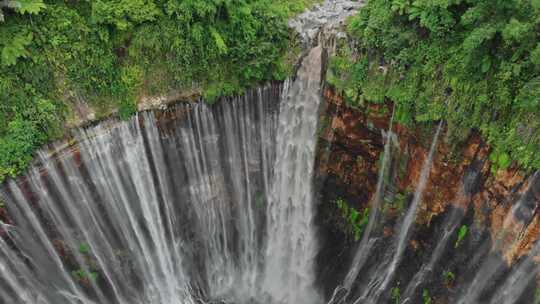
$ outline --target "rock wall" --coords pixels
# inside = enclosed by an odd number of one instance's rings
[[[496,256],[507,273],[514,264],[531,255],[537,255],[538,251],[532,250],[540,235],[540,216],[537,211],[540,201],[540,177],[536,174],[524,172],[515,167],[492,173],[489,159],[490,147],[473,131],[466,141],[457,147],[452,147],[443,139],[438,146],[422,201],[417,214],[414,233],[405,252],[406,260],[398,270],[395,285],[409,281],[435,249],[446,219],[452,211],[462,214],[460,225],[466,233],[460,242],[456,232],[450,244],[457,244],[444,252],[442,262],[434,272],[451,272],[456,277],[450,281],[439,276],[432,283],[439,286],[432,293],[435,303],[451,303],[451,294],[457,292],[458,286],[472,280],[478,273],[484,260],[489,256]],[[380,161],[384,148],[382,133],[389,131],[392,112],[392,102],[382,105],[370,105],[359,109],[348,107],[340,96],[330,88],[325,88],[326,105],[321,114],[318,153],[316,168],[316,181],[320,190],[319,219],[324,245],[320,257],[321,285],[325,285],[327,294],[332,292],[332,281],[340,278],[347,267],[358,242],[347,227],[351,225],[350,221],[341,211],[336,202],[340,199],[362,214],[362,210],[369,207],[376,188]],[[394,124],[391,130],[398,136],[391,162],[391,174],[384,207],[385,220],[382,234],[389,247],[393,235],[397,233],[396,223],[410,202],[428,152],[436,126],[417,126],[413,128]],[[529,300],[532,291],[523,296]],[[383,255],[384,247],[378,252]]]

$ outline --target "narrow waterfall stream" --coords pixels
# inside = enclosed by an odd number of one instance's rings
[[[412,227],[415,220],[419,204],[422,199],[427,181],[430,171],[443,123],[441,122],[438,127],[434,136],[427,159],[422,168],[418,184],[415,190],[413,199],[402,222],[397,235],[395,248],[388,265],[384,265],[385,262],[381,263],[381,272],[373,277],[365,291],[362,297],[358,299],[355,303],[378,303],[382,293],[387,290],[389,285],[393,279],[397,268],[402,259],[405,248],[410,236]]]

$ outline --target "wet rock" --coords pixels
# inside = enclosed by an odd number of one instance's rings
[[[322,3],[317,5],[312,9],[296,17],[289,22],[289,26],[295,30],[299,34],[304,45],[309,45],[313,43],[321,29],[324,28],[329,31],[337,31],[339,27],[343,25],[344,21],[355,13],[364,3],[364,1],[340,0],[327,0]]]
[[[466,224],[474,226],[475,233],[482,236],[482,247],[491,252],[499,252],[499,256],[509,265],[528,254],[540,237],[540,218],[538,210],[540,199],[540,174],[529,177],[518,168],[512,167],[506,170],[499,170],[494,176],[489,161],[490,147],[483,142],[479,134],[472,132],[467,140],[454,151],[445,142],[439,145],[424,194],[416,219],[416,225],[421,228],[436,224],[435,219],[455,208],[461,209],[472,217]],[[370,204],[377,180],[379,159],[383,150],[382,138],[385,131],[389,129],[392,105],[367,106],[359,109],[350,108],[344,103],[342,98],[331,89],[326,89],[325,96],[328,104],[326,112],[321,118],[326,121],[324,129],[320,134],[320,144],[318,161],[316,166],[318,177],[331,177],[332,183],[322,187],[324,191],[330,192],[329,197],[334,193],[347,199],[351,206],[360,210]],[[396,133],[400,152],[395,156],[392,177],[394,185],[393,193],[401,193],[405,198],[415,188],[424,162],[427,157],[429,146],[424,138],[430,138],[418,129],[412,129],[396,124],[391,129]],[[401,216],[399,210],[392,207],[387,213],[389,225],[394,225],[392,219]],[[424,238],[417,239],[418,243],[429,242],[429,235],[425,233]],[[389,226],[385,226],[382,231],[393,231]],[[384,233],[385,237],[390,237],[393,233]],[[329,203],[323,199],[322,204]]]
[[[540,174],[536,173],[532,178],[528,188],[516,205],[514,210],[514,214],[516,218],[524,223],[529,223],[537,211],[540,200]]]
[[[463,186],[463,190],[466,195],[471,196],[477,194],[481,189],[482,182],[483,176],[481,170],[483,166],[483,162],[479,160],[474,160],[469,167],[465,170],[464,175],[462,181]]]

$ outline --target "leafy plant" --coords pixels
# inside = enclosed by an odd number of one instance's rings
[[[460,243],[463,241],[466,236],[468,232],[468,228],[466,225],[462,225],[458,231],[458,237],[454,247],[456,248],[459,247]]]
[[[1,61],[2,65],[6,66],[10,66],[16,64],[18,58],[26,58],[29,54],[26,47],[32,43],[33,37],[32,33],[23,33],[25,32],[16,34],[11,39],[7,38],[4,43],[1,53]]]
[[[443,272],[443,277],[445,284],[449,285],[450,284],[455,281],[455,274],[451,271],[448,270]]]
[[[45,3],[41,0],[5,0],[0,2],[0,22],[5,22],[5,17],[2,8],[12,9],[19,13],[24,14],[37,14],[46,7]]]
[[[81,280],[89,280],[93,281],[97,280],[98,276],[98,273],[96,272],[89,272],[82,270],[84,269],[78,269],[80,270],[73,271],[72,274],[76,279]]]
[[[509,155],[507,153],[503,152],[495,152],[495,151],[491,153],[489,158],[492,163],[491,170],[492,174],[496,174],[499,169],[503,169],[503,170],[509,167],[511,163],[511,159]]]
[[[361,213],[355,209],[349,206],[347,202],[344,199],[340,198],[336,200],[336,204],[341,213],[342,218],[346,220],[349,228],[348,229],[354,237],[355,241],[360,240],[361,235],[364,228],[369,222],[369,208],[364,208]]]
[[[423,304],[432,304],[432,299],[431,297],[428,289],[424,289],[422,294]]]
[[[90,252],[90,246],[87,244],[84,243],[79,245],[79,252],[82,254],[89,254]]]
[[[399,286],[398,286],[391,288],[391,300],[394,304],[398,304],[401,303],[401,292]]]

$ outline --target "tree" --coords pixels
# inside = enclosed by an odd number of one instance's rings
[[[45,3],[41,0],[21,0],[17,1],[13,0],[2,0],[0,3],[0,22],[4,22],[5,20],[3,9],[10,9],[15,11],[21,14],[37,14],[46,7]]]

